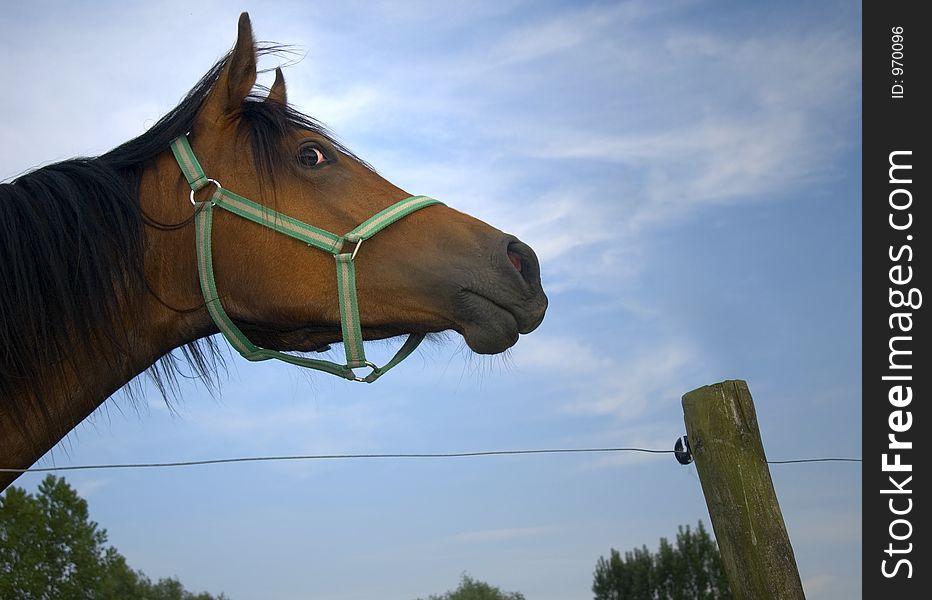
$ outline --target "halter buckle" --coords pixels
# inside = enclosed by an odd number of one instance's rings
[[[218,191],[223,189],[221,184],[217,180],[210,178],[205,178],[207,182],[215,185]],[[190,192],[190,201],[193,206],[197,206],[197,203],[195,199],[195,192],[196,190],[192,188]],[[198,189],[203,189],[206,185]]]

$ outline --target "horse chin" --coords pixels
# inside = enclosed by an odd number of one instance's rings
[[[516,329],[491,329],[487,327],[473,326],[465,326],[461,332],[468,347],[474,352],[478,354],[485,354],[489,355],[502,353],[512,347],[517,342],[519,335]]]
[[[521,333],[526,333],[536,328],[540,321],[530,324],[525,323],[526,319],[511,310],[500,305],[486,295],[464,290],[458,298],[457,307],[459,315],[457,330],[462,334],[469,348],[479,354],[495,354],[502,353],[516,344]]]

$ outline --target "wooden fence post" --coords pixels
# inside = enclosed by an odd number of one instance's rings
[[[733,380],[703,387],[687,393],[682,398],[686,430],[726,572],[735,600],[805,599],[795,559],[776,496],[761,439],[752,398],[745,381]]]

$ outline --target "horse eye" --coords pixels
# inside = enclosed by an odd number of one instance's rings
[[[299,164],[303,167],[310,168],[317,167],[329,161],[326,156],[316,144],[307,144],[299,148],[297,159]]]

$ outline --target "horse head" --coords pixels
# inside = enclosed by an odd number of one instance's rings
[[[471,216],[437,203],[409,215],[367,240],[355,259],[359,321],[366,340],[452,330],[459,332],[473,351],[485,354],[500,353],[515,344],[519,335],[537,328],[548,304],[541,285],[539,263],[532,249],[521,241]],[[334,140],[322,126],[288,106],[285,81],[280,68],[266,97],[254,97],[258,54],[248,15],[240,17],[238,38],[198,112],[188,138],[206,176],[240,196],[250,198],[270,211],[329,232],[346,232],[410,194],[390,182]],[[227,212],[217,211],[211,235],[214,273],[224,309],[247,337],[258,346],[279,350],[315,350],[341,339],[341,311],[331,255]],[[196,289],[191,245],[179,243],[148,258],[150,271],[189,265],[181,286],[176,277],[149,277],[154,281],[166,281],[167,287],[153,291],[179,305],[190,305]],[[178,168],[168,157],[141,196],[152,214],[176,214],[179,205],[190,211]],[[197,195],[207,200],[210,190]]]

